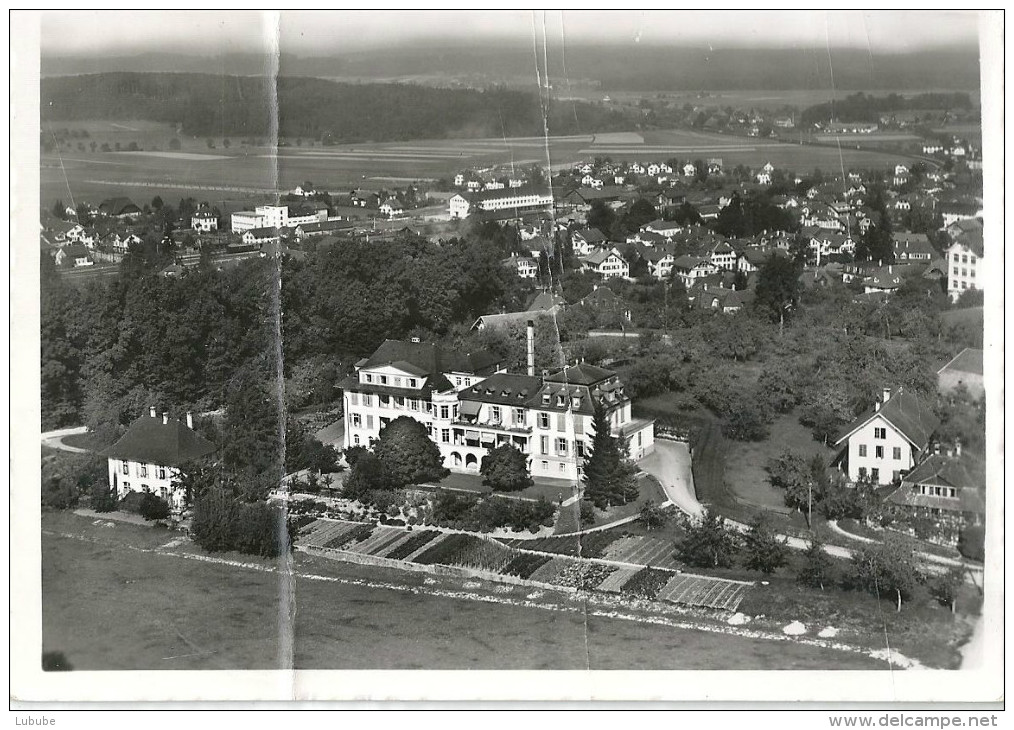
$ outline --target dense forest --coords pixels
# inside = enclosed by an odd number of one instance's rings
[[[973,105],[968,93],[925,93],[907,97],[894,93],[881,97],[869,95],[860,92],[849,96],[842,100],[827,102],[806,108],[801,114],[800,123],[804,126],[831,121],[848,122],[877,122],[882,114],[902,111],[955,109],[970,109]]]
[[[108,120],[148,120],[178,125],[184,134],[195,136],[264,135],[271,133],[271,101],[277,92],[279,136],[312,138],[328,144],[437,138],[531,136],[544,134],[543,112],[537,94],[500,88],[483,90],[439,89],[407,84],[341,84],[316,78],[298,77],[271,77],[157,73],[108,73],[42,79],[41,90],[43,121]],[[632,121],[624,114],[593,104],[578,102],[552,102],[548,110],[549,124],[554,134],[592,133],[627,128]]]

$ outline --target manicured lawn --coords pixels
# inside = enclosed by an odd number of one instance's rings
[[[796,414],[790,413],[778,417],[771,425],[769,438],[760,442],[743,442],[725,439],[725,480],[734,495],[744,503],[788,515],[790,509],[785,506],[783,491],[771,485],[766,468],[768,461],[788,450],[801,454],[808,459],[817,454],[827,461],[834,453],[832,449],[813,439],[811,432],[799,423]]]

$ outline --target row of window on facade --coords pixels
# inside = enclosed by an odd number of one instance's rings
[[[960,270],[960,276],[975,277],[975,268],[970,269],[962,268]],[[959,276],[959,268],[955,266],[952,271],[952,276]]]
[[[976,257],[973,253],[972,255],[966,254],[954,254],[952,258],[956,264],[960,259],[960,263],[964,264],[969,263],[975,263]]]
[[[381,385],[388,385],[390,380],[390,384],[394,387],[403,387],[414,388],[418,387],[418,380],[415,378],[403,378],[400,376],[389,376],[381,374],[376,376],[370,373],[364,373],[364,382],[373,384],[375,382]]]
[[[145,464],[139,464],[137,468],[137,476],[141,478],[147,478],[149,474],[148,466]],[[130,476],[130,462],[125,460],[121,462],[121,471],[124,476]],[[160,465],[157,469],[157,478],[161,480],[166,479],[166,468]]]
[[[893,460],[902,460],[902,449],[899,447],[893,447],[892,452]],[[864,444],[860,444],[858,448],[858,453],[860,457],[866,457],[868,454],[868,447]],[[875,446],[875,458],[882,459],[884,458],[884,446]],[[876,429],[880,431],[884,429]]]

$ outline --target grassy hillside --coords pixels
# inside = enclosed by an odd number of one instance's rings
[[[178,125],[184,134],[200,136],[268,135],[272,131],[272,99],[277,91],[279,136],[318,139],[328,144],[422,139],[463,138],[541,135],[544,131],[542,106],[537,94],[495,88],[483,91],[459,89],[439,89],[400,84],[342,84],[320,79],[300,77],[279,77],[276,83],[268,76],[231,76],[223,75],[119,72],[43,79],[41,86],[43,121],[108,120],[146,120]],[[626,115],[584,102],[549,103],[549,123],[555,135],[629,129],[631,121]]]

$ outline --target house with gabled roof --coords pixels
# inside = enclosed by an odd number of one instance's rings
[[[928,262],[935,257],[936,253],[926,234],[922,233],[903,232],[899,231],[894,234],[893,248],[896,261],[901,262],[923,261]]]
[[[173,511],[180,512],[185,507],[187,495],[179,482],[182,467],[211,455],[217,447],[194,430],[192,416],[187,412],[185,422],[177,418],[170,418],[167,412],[158,415],[155,407],[151,407],[148,415],[137,418],[118,441],[100,453],[108,459],[108,485],[120,500],[132,492],[150,493],[165,500]]]
[[[898,481],[920,461],[939,422],[930,404],[922,402],[915,394],[900,389],[893,394],[891,388],[884,388],[882,396],[873,407],[854,420],[835,444],[843,450],[837,461],[851,482],[869,480],[874,484],[887,485]]]
[[[615,247],[595,251],[581,259],[581,269],[592,270],[604,279],[616,277],[629,278],[629,264]]]
[[[115,197],[104,200],[99,206],[98,211],[107,216],[120,218],[135,217],[141,213],[141,209],[128,198],[124,197]]]
[[[713,275],[719,271],[709,258],[688,255],[684,255],[675,259],[673,263],[672,268],[676,275],[680,277],[688,290],[692,287],[695,281],[704,277]]]
[[[596,228],[585,228],[571,232],[571,243],[574,254],[578,256],[587,256],[600,247],[607,243],[608,239],[603,233]]]
[[[900,486],[887,497],[887,503],[893,506],[896,515],[903,518],[928,519],[935,524],[938,540],[952,544],[956,543],[964,527],[984,524],[985,504],[985,464],[980,457],[963,451],[959,443],[954,448],[929,455],[903,478]]]
[[[71,268],[77,268],[91,266],[95,264],[87,248],[81,244],[70,244],[62,247],[56,251],[54,258],[56,265]]]

